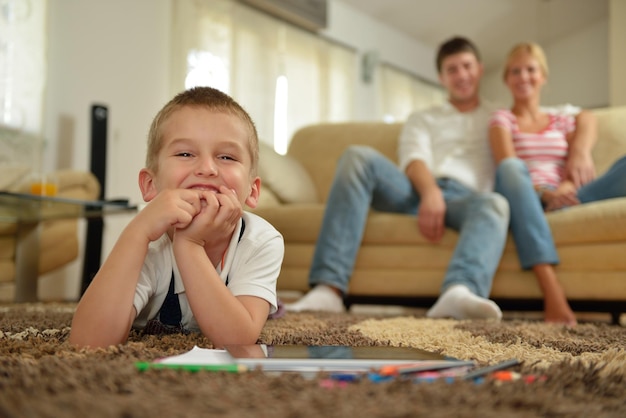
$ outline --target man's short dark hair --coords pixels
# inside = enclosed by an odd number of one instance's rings
[[[468,39],[457,36],[448,40],[442,44],[440,46],[437,54],[436,63],[438,73],[441,73],[442,68],[442,64],[445,58],[452,55],[463,52],[469,52],[475,55],[476,59],[480,62],[481,61],[480,54],[476,46]]]

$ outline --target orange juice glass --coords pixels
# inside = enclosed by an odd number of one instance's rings
[[[35,195],[46,196],[55,196],[58,192],[58,183],[56,179],[53,175],[47,175],[42,175],[34,176],[30,183],[30,193]]]

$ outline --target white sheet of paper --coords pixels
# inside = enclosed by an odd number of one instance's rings
[[[222,349],[210,349],[202,348],[195,346],[189,351],[179,355],[167,357],[159,360],[157,362],[166,364],[185,365],[200,365],[223,364],[233,364],[233,359],[227,351]]]

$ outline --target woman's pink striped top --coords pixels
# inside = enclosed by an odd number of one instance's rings
[[[502,109],[493,113],[490,122],[490,127],[499,126],[511,132],[514,147],[517,157],[523,160],[527,165],[533,184],[537,186],[556,188],[564,176],[564,170],[568,149],[567,135],[575,130],[575,119],[572,115],[568,115],[548,113],[550,119],[546,128],[539,132],[534,133],[520,132],[516,117],[510,110]]]

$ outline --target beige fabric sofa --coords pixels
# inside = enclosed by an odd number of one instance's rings
[[[353,144],[366,144],[374,147],[396,162],[397,141],[402,124],[357,122],[308,126],[295,133],[286,156],[281,156],[262,146],[260,170],[262,180],[261,201],[255,212],[269,221],[283,234],[285,242],[285,259],[278,282],[278,290],[308,291],[308,273],[328,194],[334,174],[336,162],[345,148]],[[561,259],[558,274],[574,310],[612,312],[614,321],[621,312],[626,312],[626,197],[575,207],[547,215]],[[347,302],[396,303],[428,306],[438,296],[442,279],[457,239],[456,231],[447,230],[441,243],[434,245],[426,241],[417,230],[414,216],[372,212],[368,219],[364,237],[350,284]],[[542,295],[531,272],[521,270],[512,239],[510,237],[494,281],[491,296],[505,309],[542,310]],[[604,172],[613,161],[626,153],[626,107],[595,109],[599,127],[599,140],[593,154],[598,173]]]
[[[39,275],[45,274],[61,267],[76,259],[79,253],[78,219],[60,219],[43,222],[41,230],[40,244]],[[17,229],[16,224],[8,222],[0,222],[0,301],[7,302],[13,301],[15,272],[15,236]],[[59,170],[54,173],[58,181],[58,192],[57,196],[61,197],[86,200],[96,200],[100,192],[100,185],[97,179],[92,173],[74,170]],[[0,167],[0,173],[2,181],[1,190],[26,193],[27,187],[22,180],[30,169],[22,167]]]

